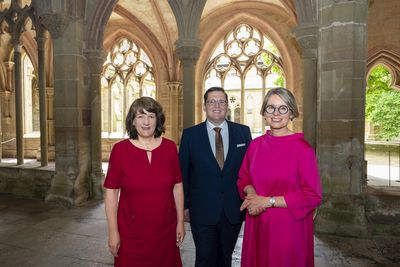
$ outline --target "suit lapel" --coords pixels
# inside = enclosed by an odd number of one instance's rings
[[[229,137],[229,144],[228,153],[224,164],[224,168],[230,163],[231,159],[232,158],[235,151],[236,141],[236,134],[234,128],[234,124],[229,121],[227,121]]]
[[[199,144],[204,148],[206,157],[211,159],[212,160],[210,161],[215,163],[214,165],[219,169],[220,169],[217,161],[212,151],[212,150],[208,134],[207,122],[203,122],[203,124],[201,127],[200,141]]]

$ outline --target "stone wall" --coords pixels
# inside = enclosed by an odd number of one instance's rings
[[[0,169],[0,193],[4,193],[11,194],[22,197],[31,198],[43,199],[44,200],[50,188],[51,182],[54,175],[54,171],[50,168],[21,168],[20,166],[16,167],[8,167],[2,166]]]

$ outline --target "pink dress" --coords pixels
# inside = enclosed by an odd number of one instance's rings
[[[115,144],[110,155],[109,166],[104,186],[111,189],[120,189],[120,196],[117,216],[118,220],[118,228],[121,241],[118,256],[115,260],[115,266],[129,266],[152,267],[156,266],[177,267],[182,267],[179,249],[176,245],[176,236],[177,216],[173,193],[174,185],[182,181],[176,145],[173,141],[163,138],[160,146],[153,150],[151,163],[149,162],[146,151],[135,146],[127,139]]]
[[[313,229],[313,211],[320,204],[322,197],[320,181],[315,153],[310,145],[305,141],[302,133],[296,133],[291,135],[279,137],[271,136],[269,132],[253,140],[248,149],[239,173],[238,187],[241,198],[245,197],[243,190],[246,185],[253,185],[258,195],[267,196],[284,196],[288,208],[270,208],[257,216],[251,216],[247,212],[246,216],[241,263],[241,267],[307,267],[314,266]]]

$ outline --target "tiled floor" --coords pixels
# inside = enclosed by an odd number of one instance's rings
[[[107,229],[103,202],[88,202],[85,206],[69,209],[35,200],[20,199],[6,195],[0,195],[0,266],[4,267],[19,266],[39,267],[54,266],[109,266],[113,265],[113,259],[107,249]],[[315,258],[316,266],[350,266],[354,267],[381,266],[399,266],[400,258],[400,237],[382,237],[370,239],[347,238],[323,235],[315,235]],[[193,266],[194,258],[194,247],[189,225],[186,225],[187,235],[181,251],[184,266]],[[241,235],[233,256],[233,266],[240,266]]]

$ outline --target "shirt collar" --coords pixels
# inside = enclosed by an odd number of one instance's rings
[[[221,124],[217,125],[215,125],[209,121],[207,119],[206,122],[208,131],[214,131],[212,130],[216,127],[220,127],[223,130],[227,129],[227,123],[225,119]]]

